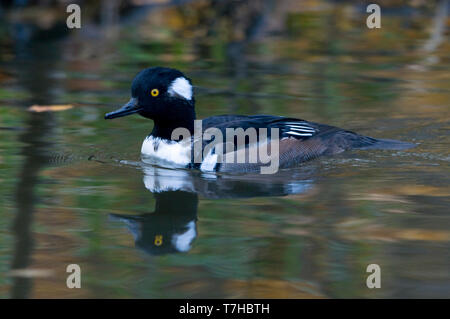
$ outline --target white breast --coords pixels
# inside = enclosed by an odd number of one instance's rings
[[[191,163],[191,144],[189,141],[181,142],[166,140],[159,138],[155,138],[152,136],[148,136],[144,141],[142,145],[141,152],[143,156],[143,161],[152,164],[158,164],[165,167],[185,167]]]

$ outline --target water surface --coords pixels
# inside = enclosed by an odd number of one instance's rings
[[[205,2],[193,2],[178,6],[150,6],[135,16],[132,12],[120,19],[118,27],[92,23],[75,32],[68,32],[63,23],[55,22],[47,27],[6,10],[0,26],[0,296],[30,298],[82,297],[89,298],[229,298],[244,297],[307,298],[450,297],[449,255],[449,147],[450,109],[449,44],[445,31],[432,29],[436,20],[442,19],[434,8],[387,8],[381,30],[366,29],[364,8],[357,5],[322,2],[302,6],[284,0],[261,9],[253,19],[252,8],[233,8],[234,14]],[[399,139],[419,144],[416,148],[404,151],[352,151],[332,157],[324,157],[272,176],[210,176],[193,172],[162,169],[142,164],[139,153],[142,140],[152,129],[151,121],[135,116],[104,122],[103,115],[128,101],[130,81],[141,68],[157,65],[180,68],[194,81],[198,118],[227,113],[285,115],[338,126],[375,137]],[[82,289],[66,288],[66,265],[76,263],[82,268]],[[379,264],[382,271],[382,289],[367,289],[368,264]],[[58,112],[29,112],[28,107],[34,104],[44,105],[73,104],[72,108]],[[443,40],[434,43],[433,32],[443,32]]]

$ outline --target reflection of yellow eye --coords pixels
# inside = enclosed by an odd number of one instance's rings
[[[163,242],[163,236],[161,235],[156,235],[154,240],[154,244],[157,246],[161,246]]]
[[[151,91],[151,95],[154,97],[157,97],[159,94],[159,90],[155,88],[156,89],[152,89]]]

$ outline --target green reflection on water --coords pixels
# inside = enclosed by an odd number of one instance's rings
[[[434,52],[425,53],[419,49],[430,35],[427,30],[434,16],[433,8],[420,8],[415,18],[396,13],[383,18],[383,28],[376,33],[361,26],[364,16],[351,4],[331,4],[331,9],[273,8],[272,15],[263,12],[264,24],[250,18],[241,21],[233,12],[251,16],[253,8],[234,8],[230,11],[195,2],[177,7],[157,8],[145,14],[147,18],[120,27],[112,37],[102,36],[102,30],[86,28],[87,34],[69,33],[56,25],[50,36],[36,24],[22,21],[3,22],[0,31],[0,104],[0,200],[0,272],[7,275],[18,255],[26,259],[20,266],[25,268],[51,270],[52,276],[27,279],[0,275],[0,297],[10,297],[15,290],[22,297],[159,297],[443,297],[448,296],[448,168],[449,77],[448,42],[442,43]],[[151,65],[165,65],[180,68],[192,78],[196,87],[197,113],[199,117],[228,113],[265,113],[292,116],[352,129],[372,136],[410,140],[422,144],[410,152],[357,152],[317,160],[280,176],[288,178],[306,170],[314,171],[311,187],[300,194],[276,196],[270,193],[252,198],[220,198],[211,198],[200,192],[196,223],[197,235],[189,252],[153,256],[135,246],[132,234],[123,223],[111,220],[110,214],[146,215],[154,212],[157,200],[143,185],[143,169],[120,164],[116,160],[138,161],[141,141],[151,131],[152,123],[136,116],[110,122],[103,121],[103,115],[128,100],[130,80],[141,69]],[[70,263],[80,263],[83,273],[83,289],[76,291],[65,288],[65,266]],[[383,269],[383,290],[374,292],[365,287],[366,265],[377,262]],[[75,104],[73,109],[51,114],[34,114],[25,110],[31,104]],[[22,217],[29,219],[29,227],[15,228],[13,223]],[[15,245],[28,235],[31,243],[21,251]],[[36,178],[26,193],[22,184],[35,174]],[[260,184],[256,181],[242,187],[249,191],[257,189]],[[5,31],[15,24],[19,31]],[[29,39],[20,30],[30,32]]]

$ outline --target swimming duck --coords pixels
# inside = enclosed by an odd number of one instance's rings
[[[154,123],[153,131],[145,138],[140,151],[144,158],[153,159],[157,165],[172,167],[195,168],[205,172],[231,172],[254,171],[262,163],[228,163],[218,158],[214,148],[199,162],[193,161],[192,148],[193,140],[172,140],[172,132],[178,128],[185,128],[193,137],[195,133],[194,123],[196,119],[195,104],[192,81],[179,70],[162,67],[151,67],[143,70],[137,74],[132,83],[131,90],[131,98],[124,106],[117,110],[106,114],[104,119],[112,119],[136,113],[146,118],[152,119]],[[267,138],[272,138],[274,129],[278,130],[277,136],[279,160],[279,168],[292,167],[308,160],[324,155],[330,155],[353,149],[391,149],[398,150],[413,147],[415,144],[387,139],[379,139],[361,135],[354,132],[336,127],[295,118],[271,115],[221,115],[206,118],[202,120],[202,133],[213,127],[226,135],[227,130],[241,128],[245,130],[250,128],[261,129],[267,129]],[[251,144],[249,140],[245,140],[245,148],[250,148]],[[207,146],[202,142],[202,151]],[[261,131],[256,131],[259,137]]]

